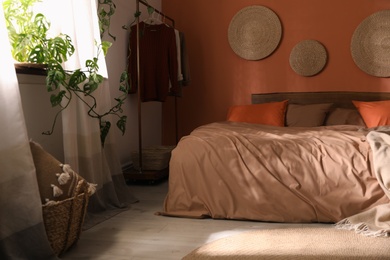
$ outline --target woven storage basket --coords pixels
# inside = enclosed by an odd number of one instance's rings
[[[62,254],[78,241],[81,231],[90,195],[88,193],[88,185],[85,180],[80,180],[77,185],[76,189],[74,191],[73,196],[67,199],[43,206],[43,218],[47,236],[52,248],[56,255]]]
[[[145,170],[162,170],[168,167],[171,155],[171,151],[173,150],[174,146],[156,146],[152,147],[146,148],[142,150],[142,168]],[[139,153],[138,151],[136,152],[132,152],[131,158],[132,158],[134,168],[138,169],[139,167]]]

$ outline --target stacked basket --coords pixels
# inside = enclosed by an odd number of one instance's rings
[[[150,147],[144,148],[142,151],[142,165],[143,170],[157,171],[165,169],[169,166],[170,156],[171,158],[171,152],[174,148],[174,146],[152,146]],[[131,153],[131,157],[133,162],[133,166],[135,169],[139,169],[139,151],[135,151]]]

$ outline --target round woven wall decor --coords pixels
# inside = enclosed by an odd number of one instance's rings
[[[384,10],[375,13],[363,20],[356,29],[352,37],[351,44],[351,51],[352,57],[356,65],[363,71],[370,75],[378,77],[390,77],[390,10]]]
[[[277,48],[280,42],[282,33],[282,27],[279,18],[273,11],[266,7],[256,5],[243,8],[232,18],[228,30],[228,40],[231,47],[237,55],[247,60],[259,60],[267,57]]]
[[[324,46],[319,42],[315,40],[304,40],[295,45],[290,54],[289,62],[292,69],[298,74],[302,76],[313,76],[317,74],[322,71],[325,66],[327,62],[327,52]]]

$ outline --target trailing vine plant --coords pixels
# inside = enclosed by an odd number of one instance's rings
[[[116,38],[110,31],[111,18],[115,13],[116,7],[115,3],[111,0],[99,0],[98,3],[98,13],[99,21],[100,35],[103,40],[103,38],[104,34],[107,33],[115,42]]]
[[[102,146],[104,146],[105,140],[111,128],[111,122],[107,119],[111,114],[117,118],[116,125],[123,135],[125,133],[127,116],[123,115],[122,105],[127,97],[128,89],[128,79],[127,72],[123,72],[120,77],[119,88],[121,95],[115,98],[115,103],[111,108],[104,112],[100,113],[97,110],[97,101],[93,94],[104,80],[103,76],[99,74],[98,58],[102,51],[106,54],[112,43],[108,41],[103,41],[97,47],[97,56],[87,60],[86,59],[84,68],[71,71],[63,69],[63,64],[75,51],[71,38],[65,34],[60,34],[56,37],[50,38],[47,34],[50,27],[50,23],[42,13],[34,14],[33,9],[33,5],[42,0],[3,0],[3,7],[13,56],[16,61],[40,64],[45,64],[47,73],[46,82],[47,91],[52,93],[50,99],[52,107],[60,107],[53,121],[51,130],[42,133],[50,136],[53,133],[56,121],[61,112],[67,108],[73,98],[77,98],[83,102],[88,108],[88,115],[98,120],[100,127],[100,137]],[[114,41],[115,37],[109,32],[110,20],[111,16],[115,13],[115,4],[110,0],[99,0],[99,9],[100,33],[102,38],[106,31]],[[109,12],[104,8],[104,4],[109,7]]]

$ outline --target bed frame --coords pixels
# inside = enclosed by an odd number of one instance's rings
[[[222,121],[203,125],[181,140],[172,153],[169,176],[169,190],[165,200],[162,215],[181,217],[201,218],[210,217],[217,219],[242,219],[258,221],[287,222],[296,222],[300,223],[315,222],[333,223],[362,211],[364,206],[371,207],[389,202],[374,176],[369,145],[366,136],[369,130],[362,125],[331,125],[323,127],[279,127],[267,125]],[[352,100],[362,100],[369,101],[390,99],[390,93],[364,92],[290,92],[284,93],[252,94],[252,103],[259,103],[287,100],[299,104],[330,103],[343,108],[353,108]],[[351,196],[351,200],[334,200],[345,196]],[[331,204],[336,208],[328,208]]]
[[[289,100],[289,103],[300,104],[308,104],[329,103],[333,103],[335,107],[348,108],[355,108],[351,101],[353,100],[364,101],[371,101],[390,100],[390,92],[283,92],[278,93],[252,94],[252,104],[256,104],[279,101],[285,100]]]

